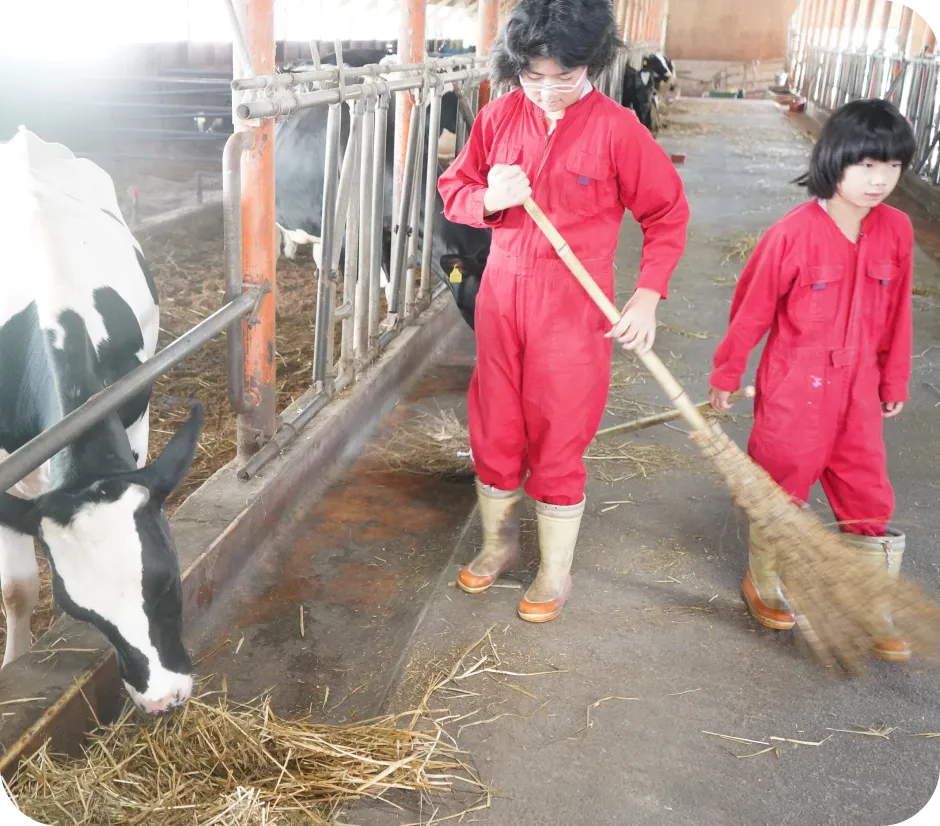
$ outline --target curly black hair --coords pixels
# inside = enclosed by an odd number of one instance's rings
[[[521,0],[511,12],[492,49],[490,60],[490,77],[495,86],[505,88],[519,86],[518,77],[528,64],[530,58],[545,57],[556,59],[565,69],[586,66],[589,77],[595,77],[612,63],[617,53],[624,45],[617,35],[613,6],[611,0]]]

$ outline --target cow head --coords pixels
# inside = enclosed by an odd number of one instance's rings
[[[137,470],[114,474],[84,485],[56,489],[32,500],[23,500],[0,491],[0,524],[38,539],[52,567],[53,594],[59,606],[74,618],[91,623],[103,633],[115,648],[124,685],[137,707],[148,713],[160,713],[188,701],[192,690],[192,663],[182,641],[182,588],[177,552],[162,504],[190,470],[203,420],[203,408],[198,403],[154,463]]]
[[[642,61],[642,68],[644,72],[649,72],[653,83],[653,88],[658,90],[664,83],[670,91],[675,89],[676,83],[672,62],[661,53],[653,53],[645,56]]]
[[[450,254],[441,256],[440,265],[446,277],[452,286],[458,308],[462,316],[471,329],[475,329],[474,319],[476,297],[480,286],[489,251],[483,250],[472,256],[466,256]]]

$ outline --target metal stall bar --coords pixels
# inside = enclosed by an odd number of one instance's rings
[[[355,372],[360,373],[368,363],[368,339],[371,286],[372,245],[374,236],[372,212],[373,206],[373,163],[376,110],[376,94],[369,94],[364,99],[364,114],[360,162],[359,221],[358,278],[356,289],[353,335],[354,343]]]
[[[230,136],[223,150],[223,238],[225,269],[225,302],[232,302],[244,289],[242,270],[242,235],[240,195],[241,187],[241,164],[244,153],[254,148],[255,136],[251,131],[241,131]],[[245,352],[243,323],[238,319],[227,329],[227,377],[228,399],[235,412],[240,415],[248,415],[260,401],[258,397],[247,392],[245,377]]]
[[[437,76],[431,76],[430,80],[432,84],[429,115],[429,141],[425,181],[423,231],[420,288],[418,298],[419,308],[424,309],[430,302],[430,282],[432,263],[432,239],[436,200],[438,172],[438,154],[442,99],[444,87]]]
[[[313,379],[317,391],[331,395],[329,354],[327,337],[323,332],[331,327],[332,305],[332,255],[335,218],[335,207],[338,183],[337,176],[342,111],[343,103],[330,103],[328,112],[324,183],[321,218],[321,259],[318,277],[317,303],[314,336]]]
[[[415,176],[407,174],[407,170],[414,169],[418,150],[417,145],[420,137],[419,126],[419,107],[411,107],[410,123],[403,174],[402,189],[395,213],[395,222],[392,228],[392,270],[390,275],[391,287],[391,301],[388,308],[389,326],[393,328],[397,325],[399,311],[401,289],[407,244],[406,236]]]
[[[340,356],[335,375],[353,377],[355,373],[353,357],[353,332],[355,322],[359,251],[360,228],[359,224],[360,180],[360,164],[362,160],[362,137],[365,108],[365,100],[359,99],[351,104],[352,125],[346,154],[351,157],[348,192],[345,205],[341,199],[340,210],[345,207],[346,223],[345,263],[343,269],[343,304],[336,312],[336,317],[342,320]],[[334,335],[331,329],[328,334]]]
[[[260,287],[253,287],[211,315],[149,359],[101,391],[49,428],[0,462],[0,490],[8,490],[82,435],[88,430],[152,385],[154,381],[193,354],[207,342],[228,328],[234,321],[253,311],[264,293]]]
[[[424,162],[424,141],[416,142],[416,150],[413,164],[406,173],[413,176],[412,192],[407,240],[407,252],[402,271],[405,277],[405,289],[404,320],[407,325],[416,315],[416,276],[415,272],[418,240],[418,229],[424,192],[423,184]],[[425,135],[427,108],[427,82],[424,87],[416,94],[415,106],[419,113],[417,128],[419,136]]]
[[[374,358],[378,353],[379,331],[380,281],[383,259],[383,232],[385,201],[385,161],[387,146],[388,112],[390,99],[387,83],[380,91],[376,111],[373,159],[372,222],[372,256],[369,271],[370,290],[369,298],[368,345],[370,358]]]
[[[235,132],[250,131],[254,137],[254,147],[242,160],[240,203],[241,207],[242,253],[241,269],[244,283],[250,286],[269,285],[272,291],[276,290],[275,269],[276,261],[274,207],[274,123],[270,119],[249,125],[238,117],[239,106],[235,106]],[[244,364],[246,392],[256,401],[250,412],[238,415],[237,448],[239,457],[254,454],[273,435],[276,420],[275,295],[263,299],[257,314],[257,322],[245,326],[245,360]],[[248,72],[271,73],[274,69],[274,21],[273,0],[235,0],[244,22],[244,35],[240,27],[232,33],[237,43],[244,36],[247,64],[239,49],[234,50],[233,74],[240,76]]]

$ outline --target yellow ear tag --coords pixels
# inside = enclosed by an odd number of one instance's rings
[[[449,275],[449,280],[451,283],[458,284],[462,282],[462,274],[460,270],[456,264]]]

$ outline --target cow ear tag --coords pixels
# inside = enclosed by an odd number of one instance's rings
[[[462,274],[458,266],[455,264],[449,276],[449,280],[451,283],[458,284],[462,282]]]

